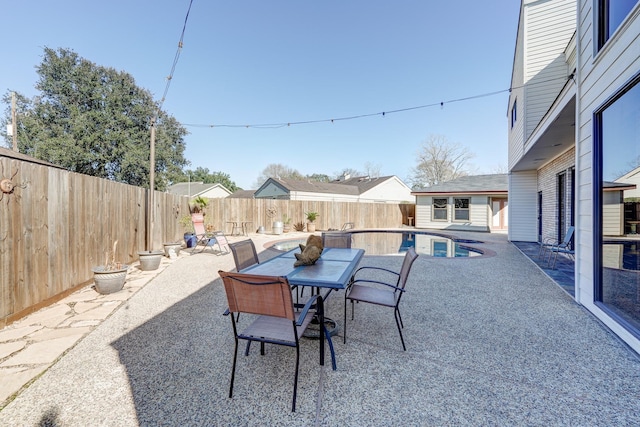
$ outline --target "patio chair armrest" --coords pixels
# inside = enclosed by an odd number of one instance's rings
[[[406,292],[406,290],[404,289],[388,283],[380,281],[365,279],[361,279],[359,280],[355,280],[351,283],[354,284],[360,282],[366,283],[370,283],[382,285],[392,288],[397,291]]]
[[[298,318],[296,322],[296,326],[301,326],[309,311],[313,306],[317,304],[317,308],[316,309],[319,314],[323,315],[323,301],[321,295],[313,295],[306,303],[303,308],[301,312],[299,313]]]
[[[355,272],[353,276],[354,278],[360,271],[365,270],[375,270],[384,271],[395,275],[397,276],[401,275],[398,272],[388,269],[381,267],[368,266],[365,266],[358,268]]]

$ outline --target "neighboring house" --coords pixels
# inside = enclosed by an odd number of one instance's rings
[[[509,150],[509,238],[513,241],[540,241],[543,235],[562,239],[569,226],[575,225],[575,300],[584,306],[636,351],[640,353],[640,259],[635,249],[640,240],[626,217],[623,202],[635,188],[633,173],[640,157],[640,133],[638,129],[640,110],[640,1],[626,0],[522,0],[515,51],[508,111]],[[618,180],[623,175],[631,177],[630,181]]]
[[[494,174],[490,175],[467,176],[412,192],[416,198],[415,227],[422,228],[443,229],[477,231],[506,231],[508,227],[508,179],[507,174]]]
[[[255,191],[256,190],[237,190],[229,196],[227,197],[230,198],[253,198]]]
[[[327,183],[314,181],[268,178],[262,186],[254,192],[254,198],[264,198],[294,200],[316,201],[399,203],[414,203],[414,198],[411,194],[411,189],[395,176],[389,176],[376,178],[364,177],[351,178],[347,175],[338,180]]]
[[[631,192],[636,191],[636,186],[632,184],[609,182],[604,182],[602,190],[602,236],[618,237],[625,235],[624,202],[625,194]]]
[[[637,199],[635,201],[640,201],[640,167],[637,167],[615,180],[616,183],[633,185],[637,188],[627,190],[624,193],[624,200],[627,201],[630,199]]]
[[[167,188],[167,192],[178,195],[188,196],[190,199],[199,196],[206,198],[225,198],[232,194],[226,187],[219,183],[211,184],[206,184],[202,182],[184,182],[182,183],[177,183],[172,185]]]

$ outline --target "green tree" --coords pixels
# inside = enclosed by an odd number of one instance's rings
[[[39,79],[35,87],[41,93],[30,100],[18,94],[18,147],[21,152],[61,166],[72,171],[149,188],[150,124],[157,113],[155,156],[155,187],[160,190],[165,189],[171,176],[179,175],[188,162],[184,157],[184,138],[188,132],[175,119],[159,109],[148,90],[138,87],[130,74],[110,68],[97,65],[69,50],[45,48],[42,62],[37,68]],[[3,96],[3,102],[9,104],[10,93]],[[10,120],[10,112],[8,107],[4,125]]]
[[[422,145],[421,150],[418,154],[417,165],[413,170],[412,175],[409,179],[414,189],[430,186],[455,179],[459,177],[469,175],[468,162],[475,156],[469,150],[459,144],[450,142],[446,137],[439,135],[431,135]]]
[[[194,170],[186,170],[175,182],[186,182],[190,180],[192,182],[201,182],[210,184],[217,183],[221,184],[226,188],[232,192],[234,192],[240,189],[235,182],[231,180],[228,174],[221,172],[210,172],[208,168],[198,167]]]
[[[305,179],[318,182],[327,183],[328,183],[332,181],[332,179],[329,175],[317,173],[306,175]]]

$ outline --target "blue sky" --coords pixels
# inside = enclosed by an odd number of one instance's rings
[[[186,153],[192,168],[200,166],[226,173],[242,188],[252,188],[261,171],[270,163],[281,163],[305,174],[320,173],[335,175],[345,168],[364,170],[367,163],[379,167],[381,175],[396,175],[406,181],[416,163],[417,152],[429,135],[442,135],[474,152],[474,173],[490,173],[507,164],[507,92],[459,102],[446,102],[509,89],[520,1],[511,0],[475,1],[382,0],[327,0],[320,2],[285,0],[224,1],[194,0],[186,27],[184,43],[163,109],[187,126]],[[69,48],[90,61],[130,73],[138,84],[160,99],[166,87],[190,0],[113,0],[102,2],[79,0],[22,0],[3,4],[0,34],[5,44],[5,59],[0,70],[0,93],[14,90],[28,96],[35,96],[36,66],[41,62],[43,47]],[[324,120],[370,114],[441,103],[436,106],[358,119],[271,128],[215,127],[209,125],[244,125]]]

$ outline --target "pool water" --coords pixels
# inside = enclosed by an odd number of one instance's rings
[[[410,247],[414,247],[418,254],[436,257],[474,257],[483,255],[483,251],[467,245],[482,242],[473,240],[456,240],[445,236],[423,232],[383,231],[356,231],[352,233],[352,247],[365,249],[367,255],[403,255]],[[280,251],[286,251],[297,248],[299,244],[305,244],[306,238],[301,239],[294,239],[277,242],[270,247]]]
[[[628,270],[640,271],[640,241],[629,240],[631,241],[605,241],[603,247],[603,265],[610,268]]]

